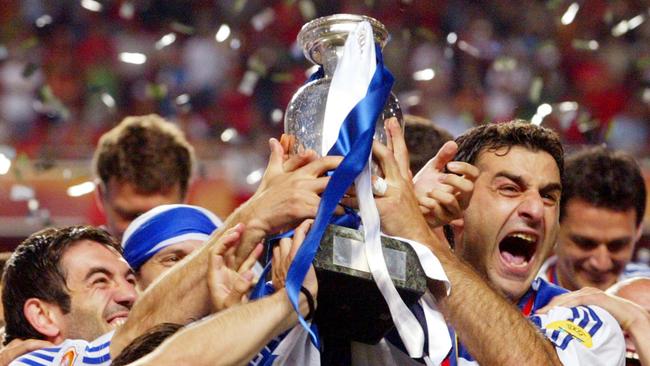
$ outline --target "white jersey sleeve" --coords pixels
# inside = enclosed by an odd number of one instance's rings
[[[625,343],[622,331],[617,322],[608,312],[597,306],[579,306],[574,308],[557,307],[552,309],[546,314],[539,314],[529,317],[539,327],[542,332],[554,345],[558,356],[563,365],[581,365],[598,366],[625,365]]]
[[[67,340],[57,346],[38,350],[28,353],[18,358],[11,362],[10,366],[107,366],[111,364],[110,351],[110,343],[115,331],[111,331],[92,342],[88,342],[84,340]]]

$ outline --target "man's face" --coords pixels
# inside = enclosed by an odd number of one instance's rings
[[[91,240],[83,240],[74,244],[65,251],[61,260],[61,265],[65,273],[71,302],[71,311],[63,316],[65,323],[61,327],[61,334],[63,338],[93,340],[125,322],[131,308],[137,297],[135,286],[135,276],[126,262],[119,253]]]
[[[636,213],[634,208],[624,211],[615,211],[610,209],[594,206],[581,199],[575,198],[566,202],[565,213],[561,222],[556,252],[558,258],[557,267],[557,274],[561,285],[569,290],[574,291],[587,286],[604,290],[614,284],[633,254],[634,245],[641,231],[636,225]]]
[[[506,296],[514,301],[525,294],[543,261],[551,249],[557,235],[561,187],[559,170],[556,163],[550,154],[542,151],[534,152],[518,145],[509,149],[505,148],[494,151],[482,151],[475,163],[481,172],[475,184],[475,189],[469,205],[464,215],[463,229],[457,235],[457,252]]]
[[[204,242],[200,240],[188,240],[171,245],[162,249],[143,264],[138,272],[138,284],[142,290],[146,289],[150,284],[177,263],[198,248],[202,246]]]
[[[138,192],[133,184],[127,182],[121,183],[111,179],[101,196],[108,227],[109,231],[119,240],[128,226],[135,218],[153,208],[161,205],[182,203],[183,199],[179,185],[177,185],[167,191],[149,194],[145,194]]]

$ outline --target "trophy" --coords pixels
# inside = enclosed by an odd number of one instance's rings
[[[319,283],[318,306],[314,320],[323,339],[352,340],[372,344],[376,343],[394,327],[389,309],[368,268],[364,250],[364,235],[361,231],[330,224],[322,238],[314,262]],[[333,73],[341,56],[348,35],[361,21],[368,21],[373,28],[374,42],[382,47],[387,43],[389,35],[383,24],[370,17],[357,15],[338,14],[313,20],[303,26],[298,36],[298,40],[306,58],[316,65],[320,65],[324,73],[322,78],[308,82],[295,93],[286,110],[284,124],[285,132],[291,139],[290,153],[297,153],[305,149],[311,149],[322,155],[326,154],[322,146],[323,123],[326,103]],[[382,249],[389,274],[399,294],[407,306],[417,302],[426,289],[425,274],[415,253],[409,244],[382,236]],[[385,143],[384,119],[396,116],[403,128],[402,112],[396,97],[391,93],[375,125],[374,138]],[[372,166],[373,173],[378,174],[378,167]]]

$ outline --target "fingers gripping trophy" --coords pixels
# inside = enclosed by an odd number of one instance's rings
[[[319,70],[294,95],[285,113],[285,145],[291,154],[310,149],[321,155],[342,155],[346,158],[332,175],[328,187],[322,196],[318,215],[308,237],[289,270],[288,283],[297,261],[314,262],[319,283],[318,306],[314,320],[322,337],[375,344],[395,326],[393,320],[396,312],[408,312],[408,306],[417,302],[426,290],[426,277],[417,254],[408,243],[379,235],[379,222],[369,186],[371,173],[380,174],[377,167],[370,162],[370,148],[373,138],[386,144],[385,119],[396,117],[403,127],[402,113],[396,97],[390,92],[393,76],[384,68],[380,51],[390,38],[383,24],[372,18],[358,15],[338,14],[313,20],[304,25],[297,38],[307,59],[319,66]],[[373,206],[365,211],[362,203],[359,212],[349,209],[343,217],[332,215],[334,209],[353,182],[360,202],[371,201]],[[366,193],[360,192],[361,187],[365,187]],[[319,220],[322,227],[318,233]],[[298,274],[296,282],[302,281]]]

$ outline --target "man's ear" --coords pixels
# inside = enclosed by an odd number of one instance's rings
[[[635,234],[633,245],[636,246],[637,242],[638,243],[642,236],[643,232],[643,223],[642,223],[638,225],[637,230]]]
[[[62,314],[59,307],[37,298],[30,298],[24,303],[23,311],[26,319],[35,330],[45,336],[47,340],[51,341],[61,334]]]
[[[105,209],[104,202],[104,198],[107,194],[105,185],[99,179],[95,179],[95,187],[94,194],[93,194],[96,205],[101,213],[104,215],[106,214]]]

